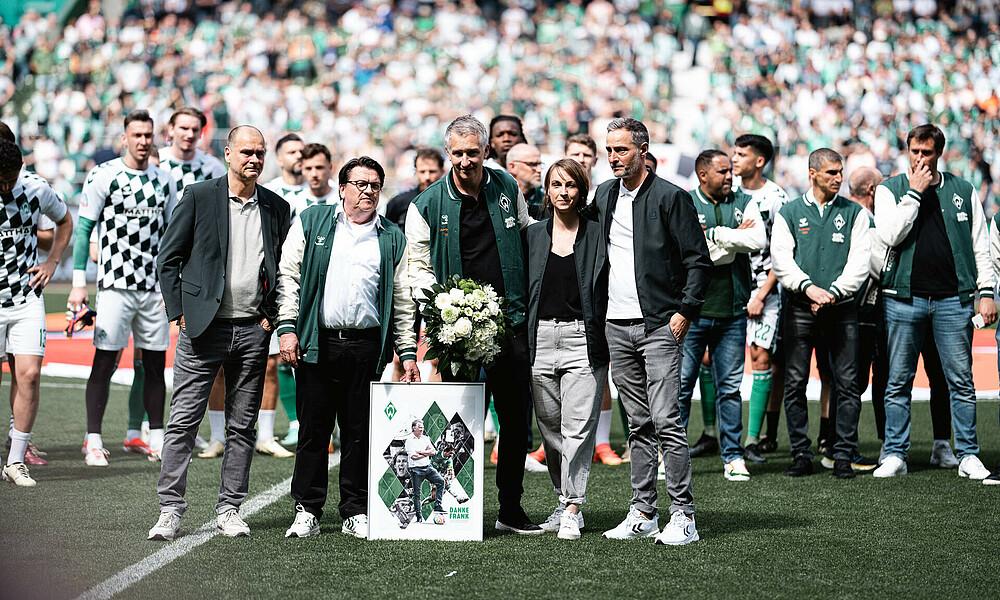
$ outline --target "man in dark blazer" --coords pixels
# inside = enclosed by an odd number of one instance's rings
[[[157,489],[160,501],[160,516],[147,538],[170,541],[176,536],[184,510],[187,470],[199,425],[204,417],[212,384],[221,367],[226,381],[226,446],[217,511],[219,531],[228,536],[249,536],[249,528],[237,512],[247,494],[250,465],[254,450],[256,417],[261,403],[269,340],[277,319],[276,279],[280,250],[290,226],[290,206],[276,194],[257,184],[266,152],[265,140],[256,128],[241,125],[230,132],[225,150],[227,176],[188,186],[165,233],[158,258],[158,273],[168,319],[178,323],[181,330],[176,349],[170,419],[165,432],[161,472]]]

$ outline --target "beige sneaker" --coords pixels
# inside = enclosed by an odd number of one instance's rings
[[[286,458],[293,457],[294,453],[289,451],[282,446],[281,446],[276,437],[274,437],[267,440],[257,442],[256,447],[256,452],[260,454],[269,455],[278,458]]]
[[[2,471],[2,479],[6,481],[10,481],[19,486],[26,487],[34,487],[37,483],[30,475],[27,466],[22,462],[18,462],[4,467]]]
[[[218,440],[212,439],[204,450],[197,455],[200,458],[219,458],[224,452],[225,448],[223,443]]]

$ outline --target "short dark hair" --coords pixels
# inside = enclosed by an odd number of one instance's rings
[[[574,159],[564,158],[555,162],[548,170],[545,175],[544,184],[545,189],[548,190],[551,178],[555,170],[559,169],[565,172],[574,182],[579,190],[579,194],[573,208],[579,210],[587,204],[588,195],[590,188],[590,178],[583,166]],[[543,199],[543,208],[546,212],[550,212],[551,204],[547,192]]]
[[[642,122],[632,118],[615,118],[608,124],[607,129],[608,133],[620,129],[624,129],[630,132],[634,146],[638,149],[643,144],[649,144],[649,135],[648,130]]]
[[[720,156],[728,158],[728,155],[720,150],[716,149],[708,149],[701,152],[697,157],[695,161],[695,174],[703,170],[707,170],[714,159],[715,158]]]
[[[809,155],[808,164],[809,169],[814,170],[818,170],[822,167],[824,162],[843,163],[843,157],[835,151],[829,148],[821,148],[814,151]]]
[[[417,423],[423,425],[423,423],[422,419],[417,418],[419,419],[414,419],[411,423],[411,430],[416,427]]]
[[[943,133],[939,128],[932,124],[923,124],[911,130],[907,137],[907,149],[913,140],[923,141],[928,140],[933,140],[935,152],[942,155],[945,144],[945,137]]]
[[[651,152],[647,151],[644,156],[645,161],[651,161],[653,164],[653,170],[654,174],[658,164],[658,160],[656,156]]]
[[[16,138],[13,132],[8,125],[0,121],[0,140],[8,141],[12,143],[16,143]]]
[[[764,136],[753,134],[745,134],[740,136],[735,140],[734,145],[741,148],[749,148],[760,157],[765,158],[765,165],[772,160],[774,153],[774,148],[772,143]]]
[[[443,169],[444,165],[444,159],[440,152],[434,148],[424,147],[416,148],[416,152],[414,160],[414,167],[416,164],[417,160],[434,160],[438,167]]]
[[[144,109],[138,109],[130,112],[124,119],[124,128],[127,129],[128,125],[133,122],[147,122],[152,124],[153,120],[148,111]]]
[[[329,149],[325,145],[317,143],[311,143],[305,145],[302,151],[302,159],[307,160],[319,155],[324,155],[327,161],[332,163],[332,155]]]
[[[204,113],[198,109],[193,107],[185,106],[175,111],[171,116],[169,120],[169,125],[174,126],[176,119],[180,116],[190,116],[198,119],[200,123],[201,128],[205,128],[208,122]]]
[[[302,140],[300,136],[294,133],[289,133],[279,138],[276,144],[275,149],[275,153],[279,152],[281,148],[284,144],[289,142],[296,141],[301,142]]]
[[[20,148],[12,142],[5,140],[0,140],[0,171],[5,173],[13,171],[19,171],[23,164],[23,160]]]
[[[521,132],[522,138],[524,137],[523,132],[523,124],[520,118],[514,115],[497,115],[490,121],[488,134],[492,136],[494,126],[499,123],[505,121],[509,121],[516,124]]]
[[[362,156],[351,159],[345,163],[339,172],[339,184],[344,186],[347,182],[352,170],[357,167],[372,169],[378,174],[380,184],[384,184],[385,174],[383,167],[373,158],[366,156]]]
[[[587,134],[583,133],[579,133],[569,136],[566,140],[564,148],[564,152],[568,152],[569,146],[572,144],[578,144],[587,146],[596,156],[597,154],[597,146],[595,140]]]

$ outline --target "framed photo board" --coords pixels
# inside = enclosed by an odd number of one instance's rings
[[[485,385],[481,383],[379,383],[371,383],[370,429],[368,491],[369,539],[419,539],[465,541],[481,541],[483,537],[483,496],[484,467],[482,463],[485,408]],[[434,453],[425,460],[412,458],[415,452]],[[419,436],[414,431],[417,421],[423,426]],[[414,482],[419,482],[419,495],[414,493]],[[443,481],[444,488],[441,498],[436,497]]]

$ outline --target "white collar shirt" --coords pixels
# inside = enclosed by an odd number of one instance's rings
[[[320,318],[323,327],[333,329],[364,329],[380,326],[380,320],[377,300],[380,277],[380,254],[377,229],[380,225],[377,214],[368,223],[357,225],[349,222],[342,206],[338,205],[336,212],[337,225],[328,266]]]
[[[629,191],[620,179],[617,203],[612,215],[612,221],[610,229],[608,254],[610,263],[609,282],[609,301],[607,319],[639,319],[643,317],[639,301],[635,273],[635,257],[633,231],[633,202],[640,187]]]

